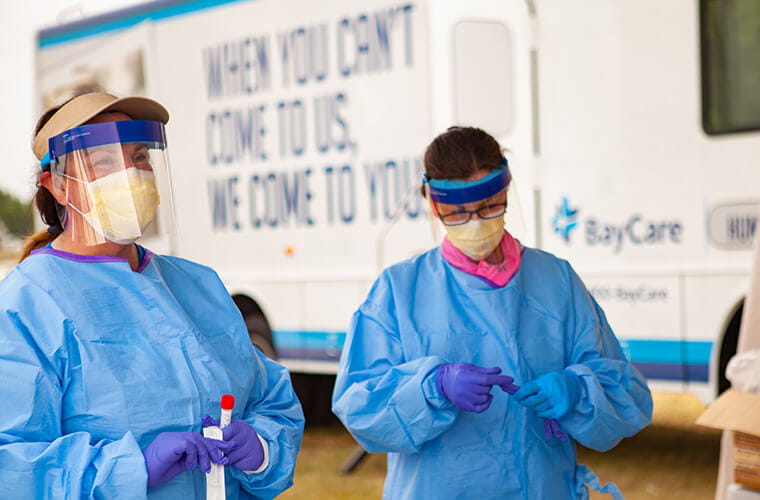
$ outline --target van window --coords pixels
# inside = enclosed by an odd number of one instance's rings
[[[505,25],[493,22],[463,21],[456,24],[454,31],[454,115],[458,124],[477,126],[497,135],[507,134],[511,131],[513,122],[513,99],[512,70],[513,66],[511,34]]]
[[[703,128],[707,134],[716,134],[760,130],[760,3],[756,0],[700,0],[701,55],[702,69],[702,116]]]

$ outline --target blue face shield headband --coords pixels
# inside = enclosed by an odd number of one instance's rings
[[[507,159],[503,158],[502,166],[480,179],[473,181],[459,181],[443,179],[430,179],[427,174],[423,174],[423,184],[428,184],[430,196],[433,201],[447,204],[458,205],[480,201],[496,194],[507,187],[511,179]]]
[[[87,125],[73,128],[49,139],[49,150],[40,161],[42,170],[49,167],[56,159],[74,151],[110,144],[143,143],[154,149],[165,149],[166,142],[164,126],[161,122],[141,120],[127,120]]]

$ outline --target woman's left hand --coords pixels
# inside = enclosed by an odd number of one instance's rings
[[[263,447],[258,435],[251,425],[247,421],[239,420],[233,420],[222,430],[224,442],[234,443],[238,446],[224,455],[229,460],[229,464],[241,471],[257,471],[264,461],[265,455]],[[219,425],[217,421],[205,414],[202,419],[204,428],[211,425]]]
[[[521,404],[536,411],[539,416],[551,419],[559,419],[571,410],[578,402],[580,398],[580,381],[577,375],[567,370],[562,370],[545,374],[523,386],[514,394],[515,399]]]

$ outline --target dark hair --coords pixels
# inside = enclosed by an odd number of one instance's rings
[[[480,171],[485,170],[491,171],[500,167],[503,160],[502,149],[498,142],[490,135],[481,129],[473,127],[465,127],[453,126],[435,138],[426,149],[424,156],[424,167],[427,174],[431,179],[461,179],[470,177]]]
[[[38,183],[36,192],[33,198],[33,202],[37,209],[43,221],[49,228],[31,235],[27,237],[19,260],[21,262],[30,255],[31,251],[43,247],[56,238],[63,230],[63,226],[59,218],[59,214],[60,206],[48,189]],[[49,109],[42,114],[37,123],[35,128],[34,137],[38,134],[43,127],[59,109],[71,99],[70,99],[60,105]]]

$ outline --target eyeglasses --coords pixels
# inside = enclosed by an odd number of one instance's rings
[[[506,202],[484,206],[472,211],[465,210],[461,210],[444,215],[438,215],[445,226],[454,226],[466,224],[471,220],[473,214],[477,214],[479,219],[494,219],[502,216],[506,213],[507,202]]]
[[[150,159],[150,150],[145,144],[130,144],[112,144],[90,148],[84,151],[83,157],[85,158],[86,172],[87,176],[92,180],[102,177],[115,172],[124,170],[131,165],[142,170],[152,170]]]

